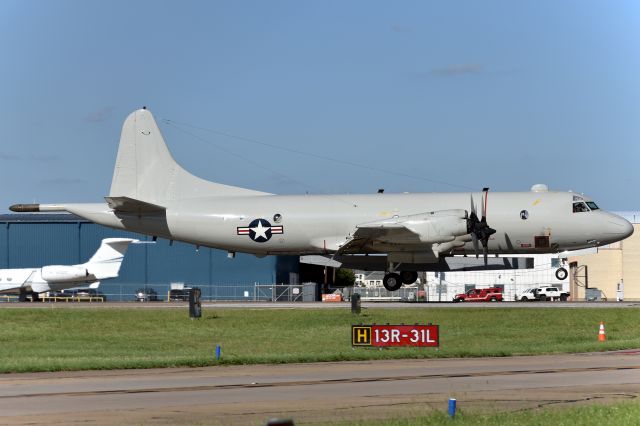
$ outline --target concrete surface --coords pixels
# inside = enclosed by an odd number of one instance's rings
[[[446,411],[448,397],[457,397],[459,409],[467,411],[516,410],[555,406],[570,406],[595,402],[604,403],[638,398],[640,394],[640,350],[601,353],[500,358],[404,360],[278,365],[227,366],[199,368],[10,374],[0,376],[0,424],[88,423],[93,424],[264,424],[268,418],[279,417],[293,418],[297,424],[325,421],[344,421],[374,418],[379,419],[422,415],[434,410]]]

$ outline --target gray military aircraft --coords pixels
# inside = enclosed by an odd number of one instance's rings
[[[589,197],[571,192],[550,192],[545,185],[534,185],[529,192],[489,193],[488,189],[472,193],[453,193],[334,195],[278,195],[206,181],[191,174],[175,162],[150,111],[144,108],[130,114],[124,122],[110,192],[105,203],[85,204],[20,204],[11,206],[11,210],[21,212],[41,212],[66,211],[105,226],[229,251],[231,258],[237,251],[260,255],[323,255],[343,266],[386,271],[383,283],[388,290],[397,290],[405,283],[414,283],[420,270],[453,270],[453,255],[478,255],[482,249],[483,262],[474,266],[481,269],[503,269],[505,260],[489,263],[487,255],[551,253],[595,247],[622,240],[632,234],[633,226],[621,217],[601,210]],[[566,278],[566,269],[557,271],[558,278]],[[461,269],[470,269],[468,264]]]

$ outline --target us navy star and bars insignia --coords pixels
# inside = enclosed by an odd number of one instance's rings
[[[237,235],[248,235],[254,242],[262,243],[270,240],[273,234],[284,234],[283,226],[281,225],[272,226],[268,220],[260,218],[254,220],[246,227],[237,227]]]

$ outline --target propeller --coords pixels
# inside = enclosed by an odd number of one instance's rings
[[[478,240],[482,244],[484,260],[485,267],[488,263],[488,241],[491,235],[496,234],[496,230],[490,227],[487,223],[486,213],[487,209],[488,194],[489,188],[483,188],[483,196],[481,200],[482,217],[479,220],[472,197],[471,195],[471,213],[467,223],[467,229],[472,238],[473,243],[476,256],[478,259]]]

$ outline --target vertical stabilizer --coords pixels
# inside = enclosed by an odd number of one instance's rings
[[[210,182],[192,175],[182,168],[172,157],[151,112],[145,109],[140,109],[130,114],[124,122],[109,197],[127,197],[150,203],[160,204],[164,201],[211,196],[256,195],[266,195],[266,193]]]
[[[117,277],[123,260],[128,248],[129,244],[138,240],[126,238],[108,238],[102,240],[100,247],[87,263],[81,266],[86,268],[88,274],[95,276],[98,279],[104,279]]]

